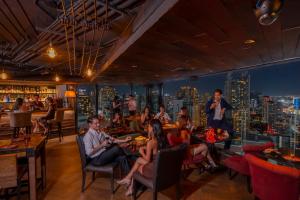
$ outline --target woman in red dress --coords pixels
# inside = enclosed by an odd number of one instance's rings
[[[191,134],[190,130],[187,128],[188,122],[186,117],[182,116],[183,117],[180,117],[178,121],[179,137],[173,136],[167,136],[172,139],[171,140],[175,141],[175,143],[187,143],[189,146],[189,150],[191,155],[194,156],[201,154],[205,157],[206,157],[210,165],[210,167],[215,168],[217,167],[208,150],[208,148],[206,144],[205,143],[195,144],[190,144]]]

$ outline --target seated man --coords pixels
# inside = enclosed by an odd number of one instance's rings
[[[100,130],[100,126],[98,116],[92,116],[94,117],[89,117],[87,121],[89,125],[89,130],[85,135],[83,139],[87,156],[91,159],[91,163],[96,166],[100,166],[105,165],[109,163],[116,162],[120,162],[122,169],[126,172],[128,172],[130,168],[126,158],[125,154],[121,148],[116,144],[130,141],[132,137],[128,137],[122,140],[114,138],[101,131]]]
[[[33,110],[43,110],[44,108],[44,104],[39,100],[39,96],[40,95],[36,94],[34,96],[34,101],[32,102],[32,106]]]
[[[154,119],[159,119],[162,124],[165,124],[170,122],[171,120],[171,119],[167,113],[166,114],[164,105],[160,105],[159,110],[160,108],[160,112],[155,115]]]

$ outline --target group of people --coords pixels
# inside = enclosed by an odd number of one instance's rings
[[[48,97],[45,99],[45,103],[47,106],[46,112],[47,111],[46,115],[32,121],[33,125],[33,131],[34,133],[39,132],[40,128],[44,128],[44,134],[48,132],[49,127],[47,121],[53,119],[54,119],[55,115],[56,108],[55,103],[52,97]],[[45,110],[44,104],[39,100],[39,95],[36,94],[34,97],[34,101],[30,102],[26,102],[21,98],[17,98],[14,105],[13,110],[13,112],[20,112],[37,111]]]
[[[129,99],[126,102],[122,103],[119,98],[118,96],[115,96],[112,102],[112,112],[113,114],[117,113],[121,113],[121,112],[125,105],[126,106],[127,106],[129,113],[132,116],[136,114],[137,106],[136,100],[134,96],[135,95],[129,95]]]
[[[97,165],[104,165],[111,162],[120,162],[123,169],[127,174],[123,179],[118,181],[118,184],[126,185],[127,187],[126,195],[131,195],[133,191],[133,183],[132,179],[134,172],[139,172],[146,177],[151,178],[153,174],[153,163],[159,150],[170,146],[169,138],[171,133],[165,134],[163,130],[163,124],[170,122],[170,118],[161,104],[159,113],[152,115],[150,107],[146,106],[140,116],[140,123],[143,128],[143,130],[147,132],[148,138],[147,144],[139,149],[140,156],[131,168],[124,151],[118,144],[128,142],[133,139],[129,136],[122,140],[115,138],[104,132],[101,128],[101,119],[97,116],[88,118],[89,129],[84,137],[84,141],[86,153],[90,159],[92,164]],[[186,107],[182,107],[178,115],[177,123],[178,129],[178,135],[172,135],[173,141],[177,141],[179,143],[187,143],[189,147],[189,153],[194,156],[201,154],[205,157],[207,161],[204,166],[211,168],[216,168],[217,166],[211,155],[205,142],[201,143],[192,144],[191,139],[191,134],[194,127],[189,115]],[[225,111],[231,109],[231,107],[222,97],[222,90],[216,89],[213,96],[207,103],[206,108],[208,127],[213,128],[220,128],[227,132],[230,136],[233,132],[225,117]],[[113,126],[116,126],[122,122],[121,115],[119,111],[119,107],[117,102],[114,103],[115,108],[114,109],[115,113],[112,122]],[[225,148],[229,148],[231,145],[225,142]]]
[[[92,164],[97,165],[104,165],[113,162],[120,162],[122,169],[128,174],[121,180],[117,182],[120,184],[124,184],[128,186],[128,191],[127,189],[126,195],[132,195],[132,177],[134,172],[138,171],[147,177],[151,177],[153,173],[153,161],[156,155],[159,150],[167,147],[167,141],[163,132],[162,126],[159,120],[155,119],[152,119],[147,126],[147,130],[149,138],[146,146],[139,149],[140,156],[135,163],[131,169],[125,153],[121,147],[117,144],[128,142],[133,139],[129,136],[124,139],[119,139],[115,138],[100,130],[100,125],[99,120],[97,115],[93,117],[89,117],[87,121],[89,125],[89,129],[85,135],[83,139],[85,146],[85,150],[87,155],[90,159]]]

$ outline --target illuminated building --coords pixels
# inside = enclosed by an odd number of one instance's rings
[[[112,106],[112,102],[115,97],[116,95],[117,97],[117,93],[116,89],[110,86],[103,86],[99,91],[99,109],[102,110],[105,116],[105,118],[109,119],[111,115]]]
[[[177,99],[179,100],[183,100],[183,106],[186,106],[191,117],[192,121],[195,126],[199,126],[200,124],[200,111],[199,98],[199,94],[197,89],[189,86],[182,86],[176,94]]]
[[[199,126],[205,128],[206,128],[207,124],[207,120],[206,109],[205,111],[206,107],[206,104],[209,100],[211,98],[211,94],[209,93],[205,93],[201,95],[200,94],[199,105]]]
[[[242,138],[245,138],[250,125],[250,76],[247,72],[243,72],[238,78],[234,78],[232,77],[232,73],[227,73],[227,78],[225,82],[225,90],[224,94],[225,98],[228,102],[233,108],[233,110],[232,111],[227,113],[228,114],[227,116],[230,121],[230,117],[232,117],[232,121],[234,130],[241,135]]]

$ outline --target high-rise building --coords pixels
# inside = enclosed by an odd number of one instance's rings
[[[206,104],[211,97],[211,94],[209,93],[205,93],[201,95],[200,98],[199,107],[200,105],[199,111],[200,109],[199,126],[200,126],[205,128],[207,125],[207,121],[206,108]]]
[[[293,100],[294,110],[294,114],[295,118],[294,121],[292,128],[293,127],[294,136],[293,141],[294,139],[294,154],[298,156],[300,155],[300,97],[294,97]]]
[[[99,92],[99,109],[102,110],[106,118],[109,119],[111,116],[112,106],[112,102],[115,96],[117,96],[117,92],[116,89],[110,86],[105,86],[101,88]]]
[[[181,87],[180,88],[178,92],[177,90],[176,96],[178,100],[183,100],[183,106],[186,106],[191,117],[192,121],[195,126],[199,126],[200,124],[200,111],[199,98],[199,94],[197,89],[189,86],[183,86]]]
[[[269,113],[270,108],[270,104],[272,104],[272,102],[269,96],[264,96],[263,99],[263,103],[262,118],[262,122],[267,123],[267,125],[270,121],[269,122],[269,117],[270,111]]]
[[[175,111],[176,113],[175,109],[176,110],[175,106],[176,102],[174,102],[175,98],[175,97],[170,95],[169,93],[165,93],[163,99],[164,104],[166,111],[172,120],[176,119],[176,114]]]
[[[243,72],[239,77],[235,78],[233,78],[232,73],[228,73],[227,78],[225,82],[225,90],[224,95],[226,99],[231,105],[234,109],[232,111],[227,114],[229,114],[228,118],[232,117],[233,126],[236,132],[240,134],[241,134],[242,138],[245,138],[248,129],[250,124],[250,76],[247,72]]]

